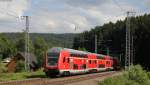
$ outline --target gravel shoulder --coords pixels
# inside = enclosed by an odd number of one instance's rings
[[[119,73],[114,73],[113,75],[100,77],[92,79],[79,82],[70,84],[65,84],[68,85],[98,85],[98,82],[104,80],[106,78],[115,76],[123,74],[121,72]]]

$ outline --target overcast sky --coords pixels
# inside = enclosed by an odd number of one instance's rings
[[[19,16],[26,16],[26,15],[30,16],[30,32],[45,33],[75,33],[82,32],[86,30],[91,30],[89,29],[93,28],[98,25],[100,26],[110,21],[115,22],[115,21],[120,19],[124,19],[126,15],[125,12],[128,11],[132,10],[137,12],[136,16],[137,15],[140,15],[146,13],[150,13],[150,0],[0,0],[0,32],[22,32],[25,27],[25,21]],[[75,30],[75,24],[77,28],[77,30]]]

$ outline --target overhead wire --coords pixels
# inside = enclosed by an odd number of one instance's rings
[[[20,28],[23,27],[23,24],[21,23],[22,20],[20,20],[19,16],[16,16],[17,14],[14,12],[9,10],[5,12],[3,10],[7,10],[3,8],[0,8],[0,9],[2,9],[2,10],[0,10],[0,12],[1,14],[7,15],[11,17],[16,18],[17,22],[10,22],[8,24],[11,24],[11,25],[7,25],[8,28],[12,27],[11,28]],[[6,27],[6,25],[3,26]],[[15,24],[13,25],[13,24]],[[19,21],[19,22],[18,21]],[[17,22],[18,22],[18,23]]]
[[[128,11],[123,8],[122,7],[116,0],[112,0],[112,1],[121,11],[125,12]]]

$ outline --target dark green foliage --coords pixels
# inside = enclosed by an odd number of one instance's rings
[[[83,51],[88,51],[84,48],[80,48],[79,46],[78,50]]]
[[[7,69],[4,63],[2,63],[2,59],[0,57],[0,75],[1,77],[2,73],[6,73],[7,71]]]
[[[25,62],[21,60],[19,61],[18,61],[16,65],[16,69],[15,72],[21,72],[25,71],[25,67],[23,66],[25,66]]]
[[[53,46],[62,47],[67,47],[71,48],[72,47],[73,39],[77,34],[67,33],[63,34],[59,34],[47,33],[30,33],[30,38],[32,41],[33,42],[37,39],[35,38],[42,37],[48,45],[48,47],[55,47]],[[24,38],[24,34],[22,33],[3,33],[1,34],[7,37],[5,38],[7,38],[13,42],[19,41],[17,40],[20,38]]]
[[[63,47],[67,47],[71,48],[72,47],[73,37],[77,34],[50,34],[42,33],[44,34],[36,33],[31,33],[30,36],[29,49],[30,47],[30,53],[34,53],[37,57],[37,59],[39,66],[42,66],[43,58],[44,58],[44,54],[48,48],[54,47],[55,46],[60,47],[58,46]],[[17,52],[24,52],[25,50],[25,40],[24,33],[1,33],[0,36],[0,56],[3,60],[5,58],[14,56]]]
[[[12,56],[16,53],[16,49],[14,45],[14,43],[10,42],[7,38],[1,35],[0,36],[0,58],[1,56],[3,60],[5,58],[11,56]]]
[[[39,66],[42,66],[43,61],[44,57],[44,54],[48,48],[48,46],[44,39],[40,37],[37,37],[34,42],[34,48],[35,48],[34,52],[37,57],[38,62]]]
[[[150,85],[148,84],[147,83],[149,79],[147,74],[146,71],[144,71],[142,67],[139,65],[135,65],[137,66],[131,66],[130,69],[129,69],[127,74],[126,75],[127,79],[130,80],[134,81],[140,84],[141,85]]]
[[[128,70],[122,75],[117,76],[106,79],[103,81],[99,82],[99,85],[149,85],[150,84],[149,79],[147,75],[146,71],[144,71],[140,65],[135,65],[137,66],[131,66],[129,70]]]
[[[122,65],[126,65],[124,64],[125,48],[125,36],[126,24],[126,20],[122,21],[121,22],[120,20],[115,23],[110,22],[101,26],[97,26],[93,29],[89,31],[86,31],[80,34],[76,37],[74,39],[73,47],[74,49],[78,49],[79,47],[84,48],[88,51],[90,52],[94,52],[95,46],[95,33],[97,36],[98,43],[97,45],[98,51],[96,52],[103,54],[107,54],[107,48],[109,48],[110,55],[112,56],[119,57],[119,55],[122,55]],[[131,31],[133,36],[134,54],[134,64],[141,64],[144,68],[145,69],[150,69],[149,61],[150,59],[149,55],[150,45],[150,14],[146,14],[142,16],[136,16],[138,17],[131,18]]]
[[[2,61],[0,57],[0,77],[2,73],[2,66],[1,61]]]
[[[150,80],[150,72],[147,72],[147,74]]]
[[[25,50],[25,40],[24,35],[22,35],[19,37],[18,38],[15,43],[16,43],[16,47],[18,52],[24,52]],[[29,39],[29,50],[31,53],[34,52],[34,47],[31,39]]]

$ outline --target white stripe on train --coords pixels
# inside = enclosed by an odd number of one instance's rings
[[[64,70],[59,70],[61,76],[62,75],[63,75],[64,72],[70,72],[70,74],[78,74],[90,72],[90,70],[91,70],[104,71],[108,69],[113,70],[113,67],[110,67],[106,68],[90,68],[82,70],[76,70],[70,69],[72,70],[68,69]]]

